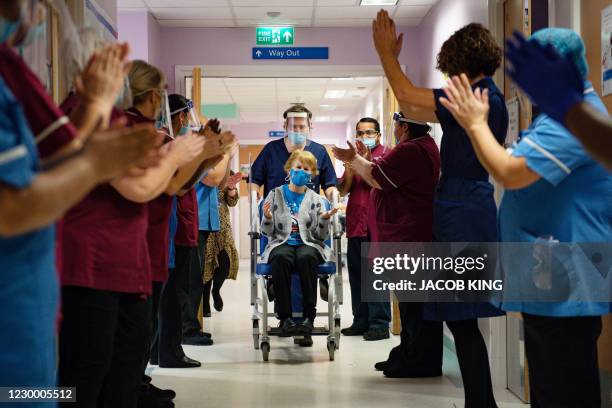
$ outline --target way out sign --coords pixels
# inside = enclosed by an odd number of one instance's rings
[[[294,45],[294,27],[256,27],[256,45]]]

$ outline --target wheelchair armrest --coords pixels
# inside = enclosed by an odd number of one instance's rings
[[[248,232],[248,234],[251,238],[256,240],[260,239],[260,233],[255,231],[252,231]]]

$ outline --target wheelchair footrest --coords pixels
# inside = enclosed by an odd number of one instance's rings
[[[323,327],[315,327],[312,333],[310,334],[313,336],[322,336],[327,335],[329,334],[329,330],[327,328]],[[277,327],[272,327],[268,332],[269,335],[274,336],[278,336],[280,333],[280,329]],[[303,335],[298,335],[296,336],[291,336],[295,338],[301,338],[305,336]]]

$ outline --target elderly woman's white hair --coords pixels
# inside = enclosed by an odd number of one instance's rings
[[[85,27],[78,30],[76,33],[80,41],[78,43],[74,43],[69,40],[64,42],[65,47],[68,57],[66,59],[65,74],[66,82],[72,90],[74,87],[75,81],[95,52],[100,51],[109,43],[102,38],[94,28],[90,27]],[[126,109],[132,105],[132,101],[127,75],[124,79],[124,85],[115,105],[119,108]]]

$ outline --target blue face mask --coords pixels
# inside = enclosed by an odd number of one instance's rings
[[[178,133],[179,136],[183,136],[187,134],[189,132],[190,128],[189,126],[181,126],[181,127]]]
[[[289,141],[294,145],[302,145],[306,142],[308,134],[307,133],[295,132],[290,131],[288,134]]]
[[[9,38],[15,34],[19,28],[21,24],[20,18],[16,21],[10,21],[4,17],[0,17],[0,44],[7,42]]]
[[[311,181],[311,174],[307,172],[302,169],[297,170],[295,169],[291,169],[290,172],[290,179],[293,184],[297,186],[304,186]]]
[[[364,138],[360,140],[364,143],[364,145],[367,147],[371,150],[375,148],[377,144],[376,141],[376,139],[370,138]]]

